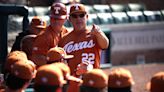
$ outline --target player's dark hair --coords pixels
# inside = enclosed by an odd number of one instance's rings
[[[129,87],[118,88],[114,88],[108,87],[108,92],[133,92],[131,90],[131,86]]]
[[[85,86],[81,86],[80,88],[80,92],[107,92],[107,87],[103,88],[97,88]]]
[[[5,79],[6,83],[6,86],[13,90],[17,90],[18,89],[23,88],[23,87],[27,82],[31,82],[30,81],[29,79],[23,79],[19,78],[14,75],[10,74],[9,73],[6,77],[6,81]]]
[[[58,86],[54,85],[56,86],[44,85],[34,85],[34,92],[62,92],[62,87]]]

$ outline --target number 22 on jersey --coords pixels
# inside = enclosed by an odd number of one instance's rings
[[[93,53],[82,53],[82,62],[88,61],[89,62],[91,63],[89,64],[94,64],[95,58],[95,54]]]

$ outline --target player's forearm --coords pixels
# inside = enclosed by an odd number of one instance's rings
[[[108,48],[109,44],[109,40],[105,34],[101,31],[96,34],[96,38],[100,47],[103,49],[104,49]]]
[[[104,33],[100,28],[100,27],[94,24],[93,25],[93,26],[91,30],[91,34],[95,35],[99,46],[100,46],[101,49],[105,49],[108,48],[109,44],[109,40]]]

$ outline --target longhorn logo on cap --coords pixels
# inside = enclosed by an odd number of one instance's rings
[[[79,5],[75,5],[75,10],[79,10]]]
[[[55,13],[55,14],[59,14],[59,9],[60,11],[61,7],[54,7]]]
[[[116,83],[119,87],[121,84],[121,82],[120,81],[116,81]]]
[[[42,20],[41,21],[41,25],[43,25],[44,24]]]

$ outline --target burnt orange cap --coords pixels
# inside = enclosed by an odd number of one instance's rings
[[[21,51],[12,51],[14,52],[10,52],[7,57],[4,68],[5,68],[6,71],[8,71],[12,70],[13,66],[14,63],[21,60],[27,60],[27,54],[26,56],[25,52]]]
[[[164,92],[164,71],[156,73],[153,77],[152,77],[150,82],[148,83],[147,84],[147,89],[151,92]]]
[[[36,70],[36,66],[32,61],[26,60],[22,61],[24,60],[21,60],[17,62],[13,65],[12,71],[11,69],[11,74],[12,74],[18,77],[18,78],[27,79],[31,79],[35,77]]]
[[[31,21],[30,26],[34,28],[44,28],[42,29],[46,28],[46,21],[43,21],[40,17],[36,16],[34,16]]]
[[[108,79],[108,87],[117,88],[128,87],[133,85],[134,83],[131,73],[129,70],[122,68],[115,68],[114,70],[113,68],[109,74]]]
[[[17,51],[13,51],[9,53],[7,57],[12,57],[12,56],[16,57],[20,57],[26,59],[27,59],[27,56],[25,52],[16,50]]]
[[[63,48],[59,47],[56,47],[52,48],[48,51],[47,56],[47,62],[52,61],[54,61],[62,59],[70,59],[74,57],[73,55],[67,55]]]
[[[44,65],[39,67],[37,71],[37,73],[34,81],[34,85],[48,85],[55,86],[56,85],[61,86],[67,82],[64,80],[64,77],[62,71],[57,67],[52,66],[54,65],[49,64],[48,65]]]
[[[85,9],[85,6],[82,4],[72,4],[70,8],[70,12],[69,15],[71,15],[75,13],[87,13]]]
[[[83,75],[83,84],[81,85],[86,86],[97,88],[102,88],[107,87],[108,77],[101,69],[94,69],[88,72]]]

